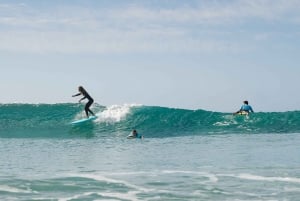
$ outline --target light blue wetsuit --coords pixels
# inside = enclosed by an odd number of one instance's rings
[[[142,136],[143,135],[139,135],[137,132],[136,137],[136,138],[140,138],[141,140]]]
[[[242,104],[240,111],[252,112],[253,113],[254,112],[251,106],[246,104],[244,104],[243,106]]]

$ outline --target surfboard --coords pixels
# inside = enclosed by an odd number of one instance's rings
[[[88,118],[86,118],[78,120],[71,122],[72,125],[80,124],[81,123],[92,121],[98,118],[96,117],[98,116],[91,116]]]
[[[127,137],[127,139],[133,139],[137,137],[133,136],[133,134],[129,134]]]
[[[137,136],[134,136],[132,133],[128,135],[127,138],[128,139],[143,139],[144,137],[143,136],[138,134]]]
[[[239,115],[249,115],[249,112],[245,111],[240,111],[235,114]]]

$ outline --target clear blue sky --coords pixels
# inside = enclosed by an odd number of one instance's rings
[[[300,95],[299,91],[300,81],[300,0],[192,0],[188,1],[172,0],[127,1],[123,0],[74,0],[30,1],[0,0],[0,55],[1,103],[21,102],[26,103],[48,103],[77,102],[71,95],[77,92],[78,85],[83,85],[99,104],[108,106],[114,104],[133,103],[191,109],[202,109],[216,111],[236,111],[246,98],[256,111],[275,111],[300,110]]]

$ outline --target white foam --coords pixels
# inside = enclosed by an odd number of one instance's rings
[[[153,172],[143,171],[135,171],[131,172],[114,172],[106,173],[106,175],[116,176],[131,175],[145,175],[145,174],[149,175],[153,174]],[[155,175],[157,175],[156,173]]]
[[[123,200],[125,199],[126,200],[136,201],[140,200],[136,197],[136,194],[139,192],[135,191],[130,191],[126,193],[97,193],[97,194],[105,197],[116,198],[116,200],[121,200],[119,199]]]
[[[109,197],[110,199],[108,200],[112,201],[113,198],[116,198],[116,200],[124,200],[124,199],[133,201],[137,201],[140,199],[137,199],[136,194],[139,192],[135,191],[130,191],[126,193],[104,192],[106,193],[92,192],[88,192],[81,194],[75,195],[71,197],[64,198],[60,198],[57,200],[62,201],[68,201],[76,199],[80,199],[81,197],[88,196],[95,194],[105,197]],[[103,200],[102,198],[101,200]]]
[[[231,174],[218,174],[218,176],[232,177],[236,177],[236,178],[248,180],[263,181],[273,182],[278,181],[283,182],[300,183],[300,178],[282,177],[267,177],[263,176],[255,175],[245,173],[243,174],[237,174],[239,175]]]
[[[281,177],[267,177],[255,175],[247,174],[241,174],[237,176],[238,178],[250,180],[263,181],[268,181],[272,182],[277,181],[285,182],[300,183],[300,178]]]
[[[132,184],[131,184],[126,181],[119,180],[108,178],[104,176],[100,175],[88,174],[72,174],[71,176],[86,178],[95,180],[99,181],[103,181],[109,183],[111,183],[122,184],[126,186],[140,191],[147,192],[152,191],[152,189],[149,189],[143,188],[139,186]]]
[[[87,193],[86,193],[75,195],[71,197],[65,198],[60,198],[57,200],[62,201],[67,201],[75,199],[78,199],[83,196],[88,196],[92,194],[94,194],[89,192]]]
[[[8,192],[13,193],[34,193],[30,190],[26,190],[13,187],[5,185],[0,185],[0,191]]]
[[[124,104],[122,105],[113,105],[108,107],[103,111],[97,114],[98,117],[96,121],[99,122],[112,122],[110,123],[118,122],[122,120],[126,117],[126,115],[130,113],[130,109],[133,107],[138,106],[142,106],[138,104]]]
[[[217,126],[228,126],[232,124],[229,122],[217,122],[212,125]]]
[[[219,127],[225,126],[223,127],[233,125],[239,124],[238,123],[234,117],[233,115],[226,115],[224,116],[223,117],[223,121],[217,122],[212,125],[217,126],[221,126]]]

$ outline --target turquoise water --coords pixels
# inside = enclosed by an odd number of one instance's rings
[[[200,110],[196,111],[156,107],[124,105],[105,107],[97,105],[92,109],[99,115],[98,120],[77,126],[71,126],[70,122],[82,117],[82,105],[72,104],[41,105],[19,104],[0,105],[0,200],[150,200],[300,200],[300,160],[299,153],[300,135],[299,112],[267,113],[256,113],[248,117]],[[132,129],[136,129],[146,138],[129,140],[125,138]]]

